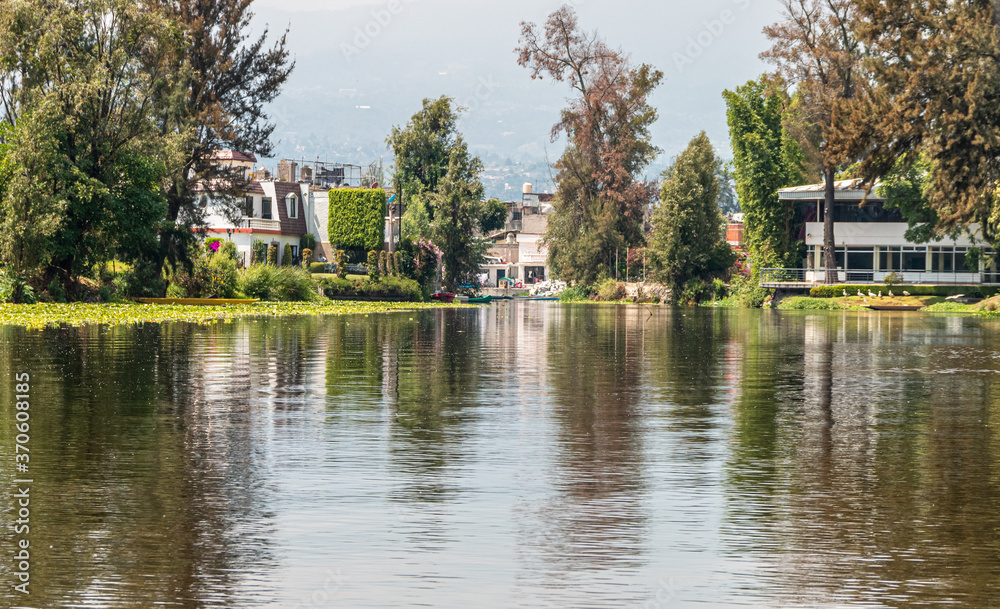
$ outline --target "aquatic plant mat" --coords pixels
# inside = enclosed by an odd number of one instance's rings
[[[93,324],[112,325],[123,325],[177,321],[206,324],[244,318],[313,315],[341,315],[364,314],[432,308],[452,308],[469,305],[449,305],[440,303],[330,301],[318,303],[286,302],[265,302],[250,304],[214,306],[158,305],[126,303],[96,304],[72,303],[68,304],[44,303],[27,305],[0,304],[0,325],[6,325],[33,328],[64,326],[81,326]]]

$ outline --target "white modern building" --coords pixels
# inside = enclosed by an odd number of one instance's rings
[[[839,281],[847,283],[882,283],[891,272],[906,284],[994,284],[1000,282],[995,261],[986,266],[982,261],[991,259],[993,252],[977,238],[979,225],[972,225],[961,236],[928,243],[912,243],[905,238],[909,226],[897,209],[886,208],[883,199],[874,193],[865,200],[865,191],[859,187],[860,180],[846,180],[835,183],[834,226],[835,255]],[[760,280],[765,287],[780,287],[789,283],[825,283],[825,271],[823,264],[824,218],[824,184],[779,189],[779,200],[798,202],[796,218],[801,226],[799,238],[806,244],[807,252],[800,269],[765,269]],[[981,251],[985,256],[967,257],[971,250]]]

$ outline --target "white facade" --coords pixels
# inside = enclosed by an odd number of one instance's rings
[[[867,200],[856,179],[835,183],[834,233],[835,255],[840,282],[883,282],[890,273],[904,283],[951,284],[997,283],[999,278],[995,263],[985,268],[981,256],[977,268],[969,269],[970,263],[975,267],[975,258],[966,258],[972,250],[982,249],[985,254],[992,254],[976,237],[980,234],[980,226],[973,225],[956,239],[948,238],[928,243],[913,243],[905,238],[909,227],[897,210],[885,208],[883,199],[872,194]],[[820,283],[825,281],[823,266],[824,224],[821,220],[824,209],[824,185],[819,184],[778,190],[780,200],[798,202],[800,216],[804,216],[803,231],[807,254],[803,264],[802,281]]]

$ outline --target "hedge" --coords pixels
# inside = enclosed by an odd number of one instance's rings
[[[363,280],[352,280],[337,278],[332,279],[326,278],[320,280],[319,285],[323,288],[325,297],[335,300],[342,298],[400,299],[411,301],[421,301],[423,297],[419,284],[414,280],[396,277],[382,277],[379,281]]]
[[[902,295],[904,290],[915,296],[948,296],[960,294],[987,297],[997,293],[998,289],[994,287],[980,286],[918,285],[899,285],[887,286],[883,284],[863,284],[859,285],[826,285],[810,288],[810,296],[817,298],[827,298],[842,297],[845,290],[849,296],[856,296],[859,290],[866,296],[869,290],[876,293],[880,291],[886,296],[890,290],[896,295]]]
[[[329,241],[335,243],[341,248],[359,248],[365,250],[378,250],[382,248],[384,237],[386,195],[383,189],[338,189],[329,191]]]

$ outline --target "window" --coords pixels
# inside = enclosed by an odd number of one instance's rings
[[[261,217],[264,219],[272,219],[272,208],[271,210],[272,199],[269,197],[262,197],[262,213]]]
[[[297,210],[298,212],[298,198],[293,194],[291,194],[286,197],[286,205],[287,217],[293,219],[298,217]]]
[[[252,196],[246,196],[245,199],[244,211],[244,215],[249,218],[254,217],[254,201]]]
[[[927,254],[924,248],[910,250],[905,247],[902,253],[902,264],[903,270],[912,271],[922,271],[926,270],[927,264]]]
[[[847,257],[847,269],[856,270],[870,270],[874,268],[874,248],[870,247],[855,247],[848,250]]]
[[[200,198],[199,204],[200,208],[205,209],[208,207],[208,199],[207,195],[202,195]]]
[[[900,247],[887,246],[880,248],[880,263],[879,268],[883,271],[898,271],[902,270],[901,261],[901,251]]]

